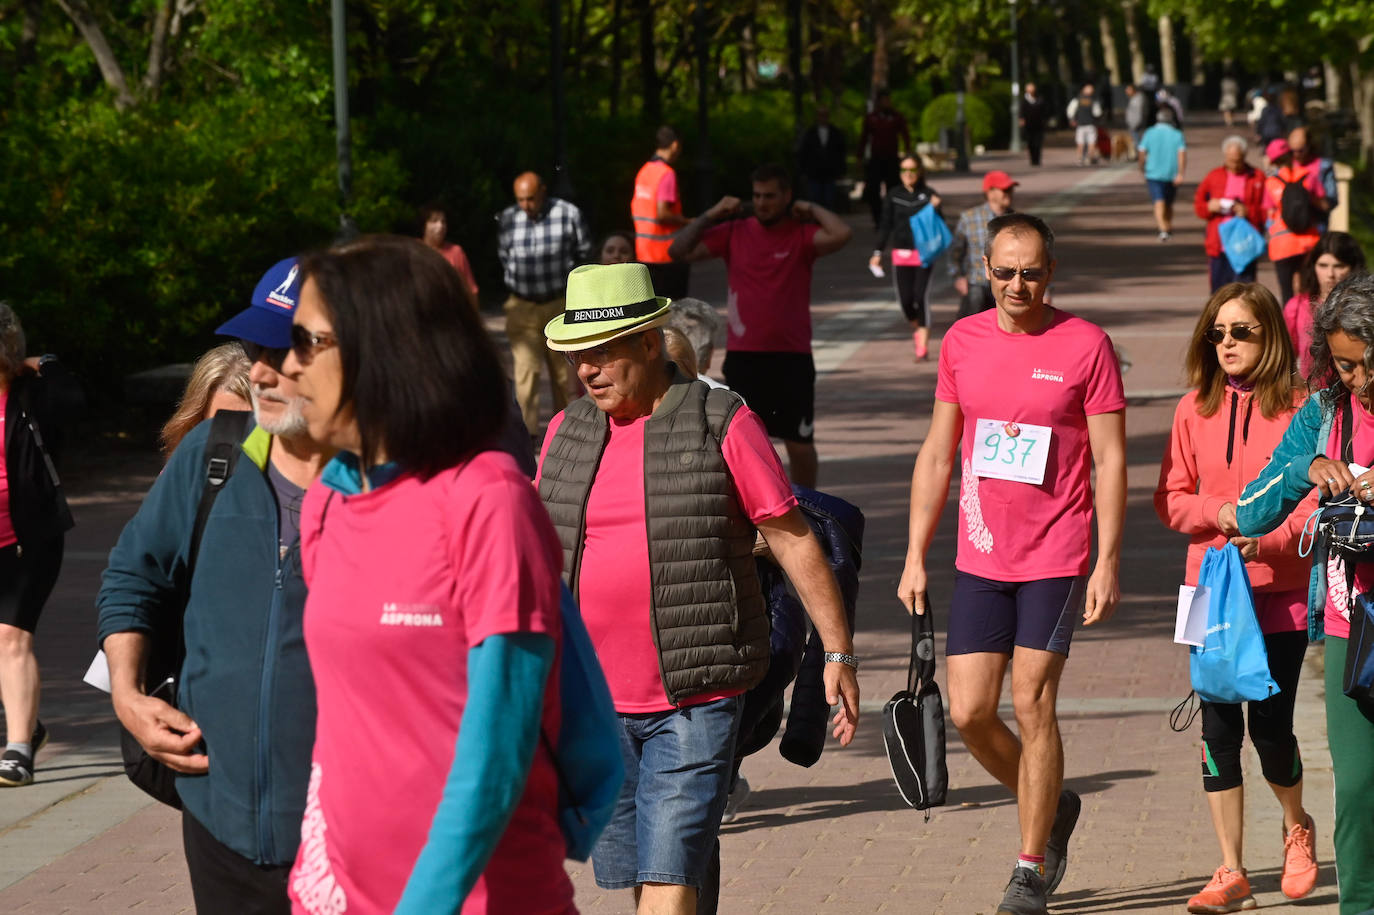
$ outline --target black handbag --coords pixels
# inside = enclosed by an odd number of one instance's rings
[[[908,689],[897,693],[885,704],[883,711],[884,743],[891,770],[899,791],[909,807],[925,811],[929,821],[929,808],[945,804],[948,783],[944,713],[941,693],[933,678],[936,671],[933,616],[928,598],[923,597],[925,614],[912,614],[912,651],[908,679]]]

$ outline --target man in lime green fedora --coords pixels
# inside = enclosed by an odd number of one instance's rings
[[[539,492],[563,543],[565,576],[579,603],[620,717],[627,777],[615,815],[592,853],[596,880],[603,889],[634,889],[642,911],[692,915],[705,880],[732,777],[734,748],[745,691],[761,681],[769,664],[769,623],[752,553],[758,531],[794,585],[826,648],[825,684],[829,702],[841,706],[834,720],[834,735],[845,745],[852,740],[859,714],[858,666],[835,578],[798,506],[762,422],[735,393],[686,377],[666,357],[661,328],[669,319],[669,300],[655,294],[644,264],[580,266],[568,276],[566,311],[546,325],[549,349],[563,352],[588,393],[552,419],[545,437],[538,479]]]

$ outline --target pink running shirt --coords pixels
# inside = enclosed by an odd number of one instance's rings
[[[308,490],[302,510],[302,561],[309,592],[304,617],[305,638],[317,690],[318,718],[301,844],[288,886],[295,913],[389,912],[395,908],[426,838],[453,761],[456,740],[467,697],[466,664],[469,649],[491,635],[533,631],[560,638],[559,585],[562,552],[549,519],[527,479],[507,454],[483,451],[462,468],[445,471],[425,482],[410,474],[370,492],[345,497],[318,482]],[[565,843],[556,821],[557,779],[547,754],[540,748],[513,818],[462,910],[465,915],[564,915],[574,912],[572,886],[564,871]],[[558,731],[557,668],[548,687],[543,726],[548,734]]]
[[[1088,572],[1093,505],[1090,481],[1091,457],[1086,417],[1122,410],[1126,403],[1119,366],[1109,337],[1098,326],[1057,309],[1046,329],[1034,334],[1009,334],[998,327],[996,308],[955,322],[943,340],[939,356],[936,399],[959,406],[963,416],[962,454],[957,569],[966,573],[998,581],[1013,582],[1080,575]],[[1040,485],[975,476],[971,470],[978,419],[1052,427],[1044,481]]]
[[[1324,631],[1326,635],[1342,638],[1350,638],[1350,596],[1344,563],[1333,555],[1327,565],[1327,596],[1324,614]],[[1358,397],[1350,396],[1353,424],[1351,447],[1354,463],[1367,467],[1374,466],[1374,415],[1364,408]],[[1356,565],[1355,594],[1374,594],[1374,567],[1367,563]],[[1341,412],[1337,411],[1325,454],[1339,455],[1341,443]]]
[[[592,641],[605,672],[616,709],[623,714],[653,713],[673,709],[664,689],[650,623],[650,573],[644,493],[644,433],[647,416],[625,423],[610,419],[611,433],[588,498],[586,539],[579,576],[579,604]],[[785,514],[798,504],[760,418],[742,405],[730,422],[721,449],[746,515],[756,523]],[[540,458],[541,470],[548,447],[564,418],[561,412],[550,421]],[[738,690],[695,695],[683,705],[699,704],[738,694]]]
[[[441,255],[452,265],[467,282],[475,293],[480,291],[468,258],[460,246],[446,242],[440,250]]]
[[[728,281],[727,350],[734,351],[811,353],[811,277],[816,255],[813,239],[820,226],[810,223],[801,223],[789,217],[767,227],[753,217],[726,221],[708,230],[701,241],[713,255],[726,260]]]
[[[4,446],[6,439],[6,406],[9,392],[0,392],[0,547],[6,547],[18,542],[14,529],[10,512],[8,471]]]

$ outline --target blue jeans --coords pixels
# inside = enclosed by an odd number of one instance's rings
[[[613,817],[592,852],[595,880],[602,889],[622,889],[652,883],[700,887],[707,870],[728,795],[733,768],[733,757],[743,700],[743,695],[659,713],[619,716],[626,777]]]

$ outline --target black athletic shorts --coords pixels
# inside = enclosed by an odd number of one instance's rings
[[[57,580],[63,557],[63,538],[59,536],[51,541],[23,549],[16,543],[0,549],[0,624],[7,624],[32,633],[35,629],[42,610]]]
[[[1017,582],[995,581],[956,570],[947,628],[947,655],[985,652],[1011,655],[1016,646],[1068,655],[1076,618],[1083,610],[1086,575]]]
[[[777,352],[727,351],[724,363],[725,381],[763,421],[770,436],[793,442],[808,444],[814,441],[814,409],[815,367],[811,353]]]

